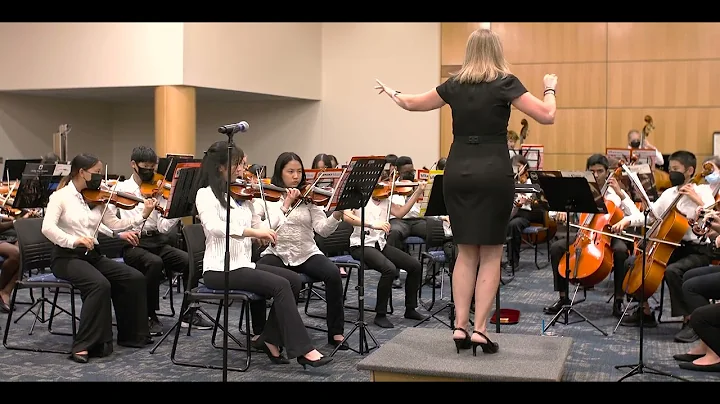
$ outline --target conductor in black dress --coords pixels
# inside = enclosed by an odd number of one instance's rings
[[[513,171],[508,157],[507,130],[512,105],[541,124],[553,124],[556,110],[555,93],[557,77],[551,73],[544,77],[544,99],[540,100],[528,92],[518,78],[511,74],[498,35],[488,29],[479,29],[471,34],[467,43],[465,59],[460,71],[436,88],[422,94],[403,94],[378,81],[375,88],[388,95],[399,106],[410,111],[431,111],[448,104],[452,111],[454,137],[444,174],[444,198],[452,227],[454,240],[458,247],[458,254],[453,273],[453,291],[457,318],[453,336],[458,351],[472,347],[474,355],[479,345],[485,353],[496,353],[499,347],[485,335],[489,315],[499,283],[503,244],[514,200]],[[475,328],[471,336],[468,331],[470,304],[475,293]]]

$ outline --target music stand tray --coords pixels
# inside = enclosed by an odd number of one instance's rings
[[[571,213],[605,214],[608,213],[601,193],[599,200],[593,193],[590,182],[585,177],[567,176],[557,176],[557,173],[549,173],[545,176],[543,172],[531,172],[531,179],[539,184],[548,202],[550,210],[566,213],[569,219]],[[557,322],[560,316],[565,316],[565,324],[569,324],[569,314],[574,313],[605,336],[609,335],[593,323],[584,315],[575,309],[571,302],[562,307],[559,311],[543,329],[543,333]],[[565,252],[566,268],[565,276],[566,282],[565,295],[569,300],[570,268],[570,237],[569,230],[569,224],[566,228],[566,248]]]
[[[385,156],[371,156],[367,157],[352,157],[349,166],[340,181],[336,199],[337,204],[333,210],[347,210],[360,209],[361,247],[359,260],[361,264],[358,273],[358,284],[355,288],[358,292],[358,304],[359,316],[354,326],[344,337],[345,344],[355,352],[363,355],[378,347],[379,343],[367,328],[364,316],[364,271],[366,267],[364,259],[365,235],[365,208],[370,199],[383,171],[386,164]],[[357,330],[359,334],[359,349],[356,351],[347,344],[348,338]],[[370,348],[367,341],[368,336],[376,346]],[[329,356],[333,356],[342,346],[338,345]]]

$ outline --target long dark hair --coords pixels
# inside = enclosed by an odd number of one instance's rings
[[[285,188],[289,187],[283,182],[282,175],[283,170],[288,163],[292,161],[297,161],[300,163],[302,171],[302,176],[299,185],[300,186],[304,185],[306,181],[306,175],[304,171],[304,167],[303,163],[301,159],[296,153],[290,152],[283,152],[277,159],[275,164],[274,171],[273,175],[271,179],[271,183],[279,187]]]
[[[93,155],[84,153],[75,156],[71,162],[71,170],[69,174],[62,179],[58,185],[58,189],[60,189],[67,185],[70,181],[78,175],[80,170],[88,170],[96,165],[100,161],[99,158]]]
[[[205,153],[201,166],[201,170],[196,188],[197,189],[203,188],[209,186],[223,208],[227,208],[226,194],[227,190],[227,181],[226,174],[221,176],[220,168],[224,167],[229,170],[236,166],[245,156],[243,150],[234,145],[232,152],[232,163],[228,164],[228,141],[218,141],[210,146]]]
[[[321,161],[323,162],[326,168],[332,168],[332,162],[330,156],[326,154],[322,153],[321,153],[317,155],[316,155],[312,162],[311,169],[315,169],[319,168],[317,164]]]

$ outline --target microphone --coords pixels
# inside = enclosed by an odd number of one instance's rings
[[[228,135],[232,135],[239,132],[245,132],[249,129],[249,125],[246,121],[242,121],[237,123],[225,125],[218,128],[218,132],[222,134]]]

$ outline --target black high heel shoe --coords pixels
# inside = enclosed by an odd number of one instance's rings
[[[465,335],[466,336],[462,339],[457,339],[453,337],[455,344],[457,352],[459,355],[461,349],[469,349],[471,346],[471,338],[467,331],[464,329],[458,328],[454,328],[453,331],[462,331]]]
[[[290,362],[289,360],[281,355],[277,356],[274,356],[269,349],[265,342],[258,339],[251,342],[251,346],[259,351],[264,352],[273,364],[289,364]]]
[[[334,359],[332,357],[324,356],[317,360],[313,361],[308,359],[304,356],[298,356],[297,359],[298,364],[302,365],[305,370],[306,366],[317,367],[326,365]]]
[[[488,354],[492,354],[497,353],[499,349],[499,345],[496,343],[491,341],[486,335],[479,331],[475,330],[472,333],[477,334],[486,339],[486,342],[484,343],[472,341],[471,342],[473,352],[473,356],[477,356],[476,351],[479,345],[482,349],[483,353]]]

